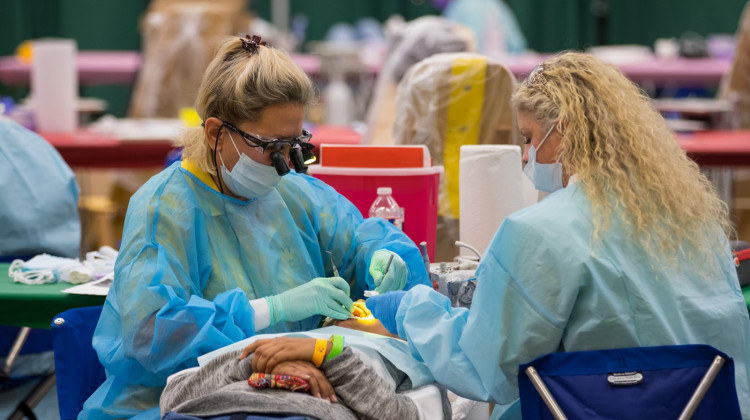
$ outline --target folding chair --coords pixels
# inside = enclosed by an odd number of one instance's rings
[[[23,384],[27,381],[42,377],[41,381],[19,402],[15,410],[8,418],[13,419],[26,417],[35,419],[34,408],[55,384],[55,374],[44,365],[40,366],[38,371],[31,375],[23,375],[17,376],[13,374],[13,367],[19,356],[34,355],[41,356],[45,353],[52,350],[52,340],[50,331],[36,328],[0,325],[0,359],[4,359],[0,367],[0,391],[11,389]],[[16,259],[26,260],[30,259],[35,255],[0,255],[0,263],[9,263]]]
[[[92,338],[102,310],[100,306],[69,309],[54,317],[52,324],[52,335],[57,383],[58,403],[61,420],[76,419],[81,410],[85,401],[106,379],[104,368],[100,363],[97,355],[92,346]]]
[[[733,360],[725,354],[708,345],[679,345],[548,354],[520,366],[518,377],[523,419],[607,418],[614,419],[656,418],[661,419],[742,419],[735,384]]]

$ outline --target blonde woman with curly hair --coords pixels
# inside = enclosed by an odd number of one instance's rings
[[[107,374],[107,379],[86,402],[80,419],[159,418],[159,397],[170,374],[197,365],[197,357],[256,334],[316,329],[323,317],[347,319],[354,300],[363,297],[363,291],[377,287],[381,292],[429,283],[419,250],[405,234],[383,219],[363,219],[356,207],[326,184],[304,174],[303,150],[309,147],[310,134],[303,130],[303,112],[316,93],[308,76],[283,52],[269,47],[258,36],[226,39],[204,74],[195,105],[204,125],[187,131],[181,139],[184,158],[147,181],[130,200],[114,279],[92,341]],[[335,401],[331,389],[320,391],[320,396]],[[391,261],[387,274],[383,273],[387,261]]]
[[[471,309],[452,308],[449,299],[421,285],[406,292],[393,292],[370,298],[366,304],[389,331],[407,339],[413,352],[423,359],[439,382],[465,397],[496,403],[492,419],[520,419],[518,366],[550,352],[688,344],[709,344],[734,358],[736,387],[744,418],[750,418],[750,320],[740,289],[728,242],[729,225],[726,209],[696,165],[685,156],[661,117],[651,106],[647,97],[614,67],[583,53],[565,53],[541,63],[513,96],[520,131],[527,141],[525,172],[539,189],[551,193],[545,199],[504,219],[476,273],[477,285]]]

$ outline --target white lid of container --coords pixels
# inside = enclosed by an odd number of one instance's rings
[[[328,167],[317,164],[308,166],[308,174],[313,175],[327,175],[350,176],[424,176],[438,174],[442,174],[444,170],[443,166],[438,166],[411,168],[366,168],[344,167]]]
[[[377,188],[377,194],[380,195],[391,195],[392,193],[392,188],[390,187],[381,187]]]

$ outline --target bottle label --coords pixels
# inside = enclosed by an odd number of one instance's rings
[[[397,218],[388,218],[390,219],[385,219],[392,224],[394,224],[398,229],[403,230],[403,219]]]

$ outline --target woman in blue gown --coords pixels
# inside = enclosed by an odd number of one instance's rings
[[[296,171],[289,172],[288,161],[300,168],[299,154],[311,137],[302,128],[305,107],[315,96],[311,81],[286,53],[266,46],[257,36],[225,40],[205,73],[196,100],[196,109],[204,125],[187,131],[180,140],[184,157],[148,181],[130,200],[113,282],[92,342],[107,372],[107,381],[87,400],[80,418],[159,418],[158,400],[169,374],[197,365],[196,357],[255,334],[315,329],[324,315],[345,320],[354,299],[362,297],[364,290],[399,290],[428,282],[418,248],[401,231],[382,219],[364,219],[351,203],[326,184]],[[384,269],[393,254],[392,263],[384,276]]]

